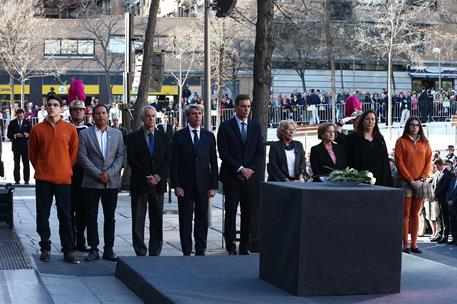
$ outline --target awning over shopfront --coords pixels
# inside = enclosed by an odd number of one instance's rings
[[[438,78],[440,77],[444,79],[447,78],[453,78],[451,79],[457,78],[457,68],[445,67],[441,67],[441,74],[439,67],[412,67],[409,72],[409,75],[414,78]]]

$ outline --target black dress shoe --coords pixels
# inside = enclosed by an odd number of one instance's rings
[[[251,254],[249,250],[245,249],[246,250],[241,250],[240,248],[239,255],[250,255]]]
[[[195,256],[205,256],[205,251],[198,250],[195,252]]]
[[[442,238],[442,236],[440,235],[439,235],[435,236],[435,237],[430,239],[431,242],[437,242],[441,240]]]
[[[447,244],[450,245],[456,245],[457,244],[456,240],[451,240],[453,241],[448,241]]]
[[[82,252],[90,252],[90,248],[89,248],[84,244],[80,245],[77,245],[75,248],[75,250]]]
[[[228,255],[237,255],[237,253],[235,249],[230,249],[232,250],[226,250],[228,251]]]
[[[42,250],[40,256],[40,260],[44,262],[48,262],[49,264],[50,260],[50,252],[47,250]]]
[[[112,250],[111,252],[105,253],[103,255],[103,259],[106,260],[113,262],[117,262],[118,258],[114,252]]]
[[[99,259],[99,250],[97,249],[92,249],[88,252],[90,253],[85,257],[85,261],[94,261]]]
[[[74,253],[73,255],[73,251],[65,251],[64,254],[64,261],[70,263],[74,263],[76,259],[75,258]]]
[[[448,241],[448,237],[444,237],[436,243],[440,244],[446,244]]]
[[[410,248],[403,248],[402,251],[404,253],[410,254],[411,252]]]
[[[418,248],[413,248],[411,247],[410,249],[411,253],[421,254],[423,252]]]

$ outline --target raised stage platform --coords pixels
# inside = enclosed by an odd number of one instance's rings
[[[128,287],[133,291],[147,304],[154,303],[206,303],[229,304],[240,303],[279,303],[283,304],[296,303],[336,303],[340,304],[349,303],[408,303],[435,304],[456,303],[457,277],[457,268],[445,265],[410,255],[403,254],[402,267],[401,293],[396,294],[376,295],[317,297],[297,297],[260,279],[259,274],[259,257],[255,255],[251,256],[160,257],[121,257],[116,268],[116,276]]]

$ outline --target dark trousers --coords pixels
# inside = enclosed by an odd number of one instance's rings
[[[25,145],[21,147],[13,150],[14,158],[14,169],[13,173],[15,182],[18,183],[20,182],[20,163],[22,157],[23,169],[23,174],[24,182],[29,182],[30,174],[29,158],[28,153],[28,147],[29,146]]]
[[[75,235],[75,246],[85,246],[86,240],[84,233],[86,229],[87,225],[88,217],[87,203],[83,195],[83,191],[81,187],[83,172],[81,168],[73,168],[74,173],[72,178],[71,193],[72,219],[74,235]]]
[[[137,256],[144,256],[148,252],[144,242],[144,232],[146,212],[149,204],[149,230],[150,234],[149,245],[149,256],[158,256],[161,254],[163,239],[163,203],[164,195],[155,187],[139,194],[131,194],[132,222],[132,230],[133,246]]]
[[[97,220],[98,218],[99,201],[101,200],[104,217],[104,254],[111,253],[114,245],[115,221],[115,210],[117,205],[118,189],[103,189],[83,188],[84,194],[88,208],[88,213],[87,236],[88,244],[91,248],[95,248],[99,245],[98,224]]]
[[[449,211],[450,223],[451,231],[453,238],[454,241],[457,241],[457,203],[453,203],[450,207],[449,205]]]
[[[428,122],[427,111],[427,105],[422,105],[424,106],[420,106],[419,111],[420,109],[420,118],[422,123],[426,123]]]
[[[448,237],[449,233],[450,224],[450,220],[448,202],[444,200],[439,200],[438,203],[439,201],[440,214],[437,220],[438,222],[438,233],[443,237]]]
[[[193,214],[195,213],[194,235],[195,243],[195,252],[203,252],[206,250],[208,226],[208,192],[200,193],[196,190],[195,193],[187,193],[185,190],[185,196],[178,198],[179,218],[179,229],[182,251],[184,255],[190,255],[192,250],[192,222]]]
[[[56,200],[57,214],[59,222],[59,232],[61,244],[64,252],[67,251],[72,251],[74,248],[74,239],[71,218],[70,185],[56,184],[46,181],[36,180],[36,189],[35,187],[36,199],[37,225],[37,232],[41,239],[39,244],[42,250],[50,250],[51,246],[50,237],[51,233],[49,223],[50,211],[54,195]]]
[[[240,244],[239,246],[240,250],[250,250],[250,224],[253,202],[258,194],[259,185],[254,183],[248,183],[239,181],[235,181],[235,183],[224,183],[225,207],[226,212],[225,216],[224,234],[227,251],[233,251],[236,247],[235,243],[236,227],[236,217],[238,204],[240,204],[241,213],[240,234]]]

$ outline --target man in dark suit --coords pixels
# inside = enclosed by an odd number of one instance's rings
[[[314,89],[310,89],[310,95],[307,96],[307,104],[309,108],[311,111],[312,116],[310,120],[309,124],[319,124],[320,122],[319,114],[319,110],[318,106],[321,102],[320,98],[318,94],[316,94]]]
[[[143,122],[143,126],[128,136],[127,153],[128,162],[132,170],[130,184],[131,203],[132,213],[132,227],[133,245],[135,252],[138,256],[145,256],[148,250],[144,243],[144,233],[145,217],[148,205],[149,203],[149,228],[150,232],[149,249],[149,256],[159,256],[162,250],[163,234],[162,226],[163,224],[163,193],[166,192],[166,180],[169,174],[170,154],[170,142],[162,131],[156,129],[157,110],[153,107],[148,105],[141,110],[140,115]]]
[[[264,142],[261,131],[260,125],[256,122],[248,118],[251,111],[251,101],[248,95],[241,94],[236,97],[235,102],[235,117],[224,122],[220,126],[217,134],[219,155],[222,161],[220,173],[220,180],[222,181],[225,195],[225,206],[226,210],[225,219],[224,234],[227,252],[231,255],[236,255],[235,235],[236,227],[236,213],[239,203],[241,208],[241,238],[239,248],[239,254],[248,256],[250,247],[250,231],[251,209],[259,194],[260,182],[264,179],[258,173],[263,165]]]
[[[218,172],[216,148],[216,142],[213,133],[201,128],[202,117],[203,113],[203,106],[196,104],[191,104],[186,107],[185,111],[188,123],[187,127],[178,131],[173,138],[172,145],[171,178],[171,187],[175,189],[175,194],[178,198],[179,216],[179,225],[181,245],[184,256],[190,255],[192,250],[192,217],[195,209],[195,224],[194,228],[195,248],[195,255],[205,255],[207,239],[209,198],[214,197],[218,188]]]
[[[12,142],[12,149],[14,156],[14,176],[15,184],[19,184],[20,180],[20,163],[21,157],[23,164],[23,173],[24,183],[29,184],[30,172],[28,149],[28,141],[30,132],[32,127],[30,120],[24,119],[24,109],[16,109],[16,119],[12,120],[9,125],[7,132],[7,136]]]
[[[449,212],[448,207],[448,193],[450,182],[452,178],[452,174],[445,164],[442,159],[439,158],[434,161],[435,165],[440,172],[434,193],[436,199],[438,203],[440,210],[440,214],[438,218],[439,232],[437,233],[441,238],[432,239],[432,241],[436,241],[440,244],[447,243],[449,234],[450,222]]]
[[[452,241],[448,241],[448,243],[446,244],[452,245],[456,245],[457,247],[457,177],[455,173],[454,174],[450,182],[448,193],[448,205],[450,218],[450,222],[452,237]]]
[[[427,99],[428,101],[427,93],[425,87],[422,87],[421,93],[418,98],[420,114],[420,118],[422,123],[426,123],[427,121]]]
[[[173,137],[173,126],[170,124],[168,122],[169,119],[167,114],[163,114],[161,118],[161,124],[159,124],[157,128],[165,133],[167,137],[171,141]]]

